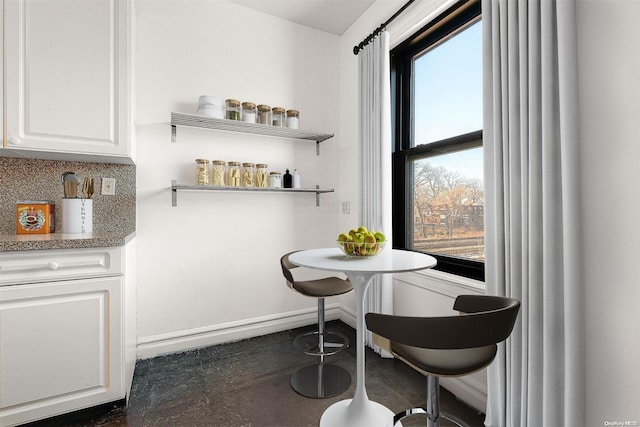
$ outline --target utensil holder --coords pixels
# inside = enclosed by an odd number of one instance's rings
[[[75,198],[62,198],[62,232],[65,233],[75,234],[80,233],[91,233],[93,230],[93,199]]]

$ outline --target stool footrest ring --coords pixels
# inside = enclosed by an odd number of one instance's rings
[[[330,356],[335,354],[348,347],[349,345],[349,341],[347,337],[341,333],[326,331],[324,333],[324,351],[320,351],[320,338],[318,330],[299,335],[294,339],[293,343],[294,347],[305,354],[313,356]]]
[[[440,419],[445,419],[455,424],[460,427],[470,427],[460,419],[443,411],[439,411],[439,413],[429,416],[428,412],[422,407],[418,407],[405,410],[394,415],[392,423],[388,427],[394,427],[398,422],[407,417],[418,414],[423,414],[427,416],[428,420],[428,426],[439,426]]]

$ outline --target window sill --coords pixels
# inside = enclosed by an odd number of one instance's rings
[[[394,274],[394,279],[404,283],[444,295],[454,298],[461,294],[485,294],[485,283],[480,281],[440,271],[430,269],[416,272],[400,273]]]

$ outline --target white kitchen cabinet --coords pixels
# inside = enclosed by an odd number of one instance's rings
[[[135,280],[124,273],[134,274],[134,262],[126,255],[134,253],[135,249],[130,242],[126,247],[18,252],[0,253],[0,375],[0,426],[12,426],[123,399],[129,394],[135,363]],[[80,277],[78,270],[86,272]],[[60,267],[51,269],[54,264]]]
[[[51,159],[134,164],[134,151],[132,136],[132,14],[133,8],[131,0],[4,0],[4,41],[5,133],[3,155]]]
[[[90,277],[112,276],[122,274],[123,268],[122,248],[117,247],[109,248],[90,248],[79,250],[46,250],[23,252],[25,251],[4,252],[0,253],[0,285],[9,285],[68,280],[73,279],[80,279]]]
[[[3,53],[3,45],[4,23],[4,7],[0,7],[0,53]],[[4,118],[4,88],[0,84],[0,118]],[[4,76],[3,78],[4,68],[4,63],[2,63],[0,67],[0,82],[4,82]],[[4,120],[0,120],[0,135],[4,135]],[[0,143],[0,156],[3,150],[1,149],[2,145]],[[2,6],[1,1],[0,6]],[[4,55],[0,55],[2,57]]]

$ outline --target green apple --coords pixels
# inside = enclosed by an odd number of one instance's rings
[[[346,233],[341,233],[338,237],[337,241],[344,242],[349,240],[351,236]]]
[[[362,234],[366,234],[368,233],[368,229],[364,226],[360,226],[359,228],[358,226],[357,232],[361,233]]]
[[[375,235],[376,241],[379,242],[385,242],[386,240],[386,236],[381,232],[376,232]]]
[[[360,253],[360,249],[363,245],[364,241],[364,235],[361,233],[356,233],[353,237],[353,241],[355,246],[356,252],[357,253],[359,254]]]
[[[367,234],[364,238],[364,255],[375,255],[377,252],[377,246],[375,236],[372,234]]]

